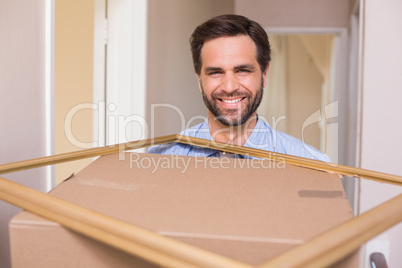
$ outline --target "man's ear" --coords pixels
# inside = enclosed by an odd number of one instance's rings
[[[265,88],[267,83],[267,79],[268,73],[270,67],[270,63],[268,63],[267,67],[263,74],[263,87]]]

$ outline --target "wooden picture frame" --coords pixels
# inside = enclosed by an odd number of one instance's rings
[[[43,217],[61,224],[79,233],[156,264],[169,267],[252,267],[252,266],[157,234],[113,218],[64,201],[0,177],[0,199]],[[339,226],[289,251],[258,266],[262,268],[276,267],[303,267],[307,264],[311,267],[325,267],[332,264],[348,255],[357,249],[365,242],[391,227],[402,221],[402,193],[394,198]],[[402,177],[363,169],[329,163],[261,150],[226,144],[180,135],[170,135],[151,139],[147,139],[51,156],[0,165],[0,174],[13,172],[76,160],[104,155],[168,143],[175,142],[210,148],[226,152],[244,154],[270,160],[283,159],[289,164],[343,175],[362,178],[402,186]]]

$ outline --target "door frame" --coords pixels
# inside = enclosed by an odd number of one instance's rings
[[[263,27],[268,34],[331,34],[335,36],[332,59],[336,59],[333,66],[332,80],[329,95],[327,100],[323,100],[322,106],[322,110],[326,110],[326,118],[332,118],[326,122],[330,125],[335,125],[327,136],[327,143],[331,148],[335,148],[329,156],[336,164],[340,163],[346,165],[355,166],[357,151],[357,129],[359,114],[359,108],[358,88],[356,84],[358,74],[358,67],[356,63],[359,57],[359,50],[355,43],[359,40],[358,25],[358,21],[353,22],[357,25],[350,26],[356,31],[349,32],[348,28],[344,27]],[[342,182],[346,193],[355,213],[358,211],[358,180],[347,177]],[[325,109],[325,105],[336,102],[335,109]],[[349,131],[352,126],[353,130]]]
[[[145,120],[146,104],[147,52],[147,32],[148,0],[95,0],[94,45],[94,86],[93,90],[94,114],[94,140],[98,146],[102,146],[146,138],[148,130]]]

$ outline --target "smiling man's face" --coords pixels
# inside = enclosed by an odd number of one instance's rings
[[[205,42],[201,52],[202,66],[200,74],[198,77],[199,85],[205,103],[211,114],[223,124],[229,126],[243,125],[250,117],[256,115],[256,111],[262,99],[263,87],[265,86],[268,69],[263,74],[257,61],[257,54],[256,47],[253,41],[249,36],[242,35],[233,37],[222,37]]]

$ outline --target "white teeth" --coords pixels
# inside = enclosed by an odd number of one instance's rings
[[[222,99],[223,102],[228,103],[234,103],[238,102],[242,100],[242,98],[237,98],[239,99],[229,100],[224,100]]]

